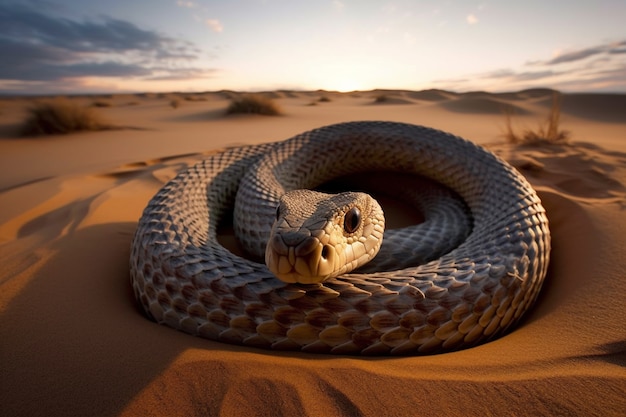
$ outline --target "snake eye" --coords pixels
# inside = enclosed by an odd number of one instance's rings
[[[345,214],[344,219],[344,230],[348,233],[353,233],[357,230],[360,225],[361,221],[361,215],[360,211],[357,207],[353,207]]]

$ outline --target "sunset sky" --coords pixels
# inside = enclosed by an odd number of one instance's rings
[[[626,92],[626,2],[622,0],[578,1],[372,1],[338,0],[303,1],[293,0],[137,0],[0,0],[0,94],[25,94],[169,91],[316,89],[347,91],[379,88],[420,90],[427,89],[511,91],[534,87],[550,87],[568,91],[595,91]]]

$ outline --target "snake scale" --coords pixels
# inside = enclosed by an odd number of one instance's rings
[[[516,324],[537,298],[549,264],[550,238],[546,213],[535,191],[520,173],[495,155],[465,139],[430,128],[403,123],[368,121],[343,123],[318,128],[282,142],[236,147],[211,156],[173,177],[151,200],[141,216],[131,247],[130,272],[134,294],[148,316],[159,323],[212,340],[271,349],[323,353],[377,355],[385,354],[408,355],[436,353],[471,347],[502,335]],[[435,258],[419,265],[367,273],[349,273],[317,283],[286,283],[276,278],[265,265],[233,254],[217,241],[218,225],[234,211],[235,200],[240,198],[247,207],[245,216],[258,218],[259,230],[271,226],[281,194],[290,190],[312,187],[337,176],[364,171],[394,171],[425,176],[456,192],[466,205],[471,217],[471,231],[458,245]],[[248,201],[251,192],[261,198],[259,202]]]

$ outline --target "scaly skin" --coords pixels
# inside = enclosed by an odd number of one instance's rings
[[[149,203],[140,220],[130,253],[131,281],[135,295],[148,315],[158,322],[192,334],[224,342],[284,350],[364,355],[433,353],[470,347],[501,335],[514,326],[537,298],[548,267],[550,244],[547,216],[535,191],[518,172],[496,156],[463,139],[425,127],[389,122],[351,122],[319,128],[279,143],[233,148],[204,160],[167,183]],[[454,249],[423,265],[393,271],[345,275],[317,284],[288,284],[277,279],[265,266],[234,255],[218,243],[216,229],[225,212],[231,211],[236,197],[254,212],[260,236],[273,221],[278,197],[287,190],[304,188],[349,171],[388,169],[427,176],[458,192],[471,213],[472,229],[467,238]],[[252,163],[258,163],[256,175],[245,175]],[[234,215],[246,214],[238,204]],[[266,196],[259,201],[251,200],[259,195]]]

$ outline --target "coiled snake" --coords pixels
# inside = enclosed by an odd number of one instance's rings
[[[318,128],[282,142],[232,148],[211,156],[176,176],[154,196],[143,213],[132,244],[130,266],[133,292],[147,314],[156,321],[194,335],[230,343],[284,350],[365,355],[434,353],[469,347],[500,336],[517,323],[537,297],[548,267],[550,240],[547,217],[538,196],[522,175],[501,159],[473,143],[447,133],[420,126],[389,122],[350,122]],[[286,217],[299,211],[283,207],[280,196],[292,190],[314,187],[337,176],[363,171],[395,171],[426,176],[459,194],[469,212],[468,235],[438,256],[418,265],[361,274],[347,273],[318,282],[311,278],[298,279],[292,272],[315,270],[321,258],[296,265],[295,252],[316,252],[318,256],[332,258],[326,238],[310,231],[315,240],[307,250],[287,249],[273,267],[286,271],[284,279],[304,283],[287,283],[276,278],[266,265],[237,256],[222,246],[217,239],[217,229],[223,219],[235,210],[235,230],[252,232],[256,239],[239,238],[255,257],[263,257],[267,240],[277,240],[273,246],[289,245],[288,239],[268,238],[274,220],[293,226]],[[363,228],[360,211],[339,202],[338,221],[314,222],[321,228],[344,228],[348,236]],[[293,200],[305,207],[319,207],[295,193]],[[349,249],[357,255],[365,251]]]

